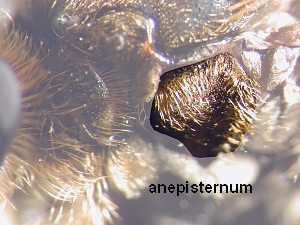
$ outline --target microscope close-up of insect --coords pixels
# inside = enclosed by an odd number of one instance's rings
[[[79,224],[152,225],[273,224],[297,224],[300,219],[300,196],[298,175],[300,171],[300,137],[299,133],[300,93],[299,83],[300,67],[300,4],[299,0],[208,0],[105,0],[0,0],[0,225]],[[217,190],[197,193],[188,188],[198,184],[216,187],[224,185],[252,187],[246,193],[227,193]],[[161,192],[152,191],[157,184],[170,187]]]

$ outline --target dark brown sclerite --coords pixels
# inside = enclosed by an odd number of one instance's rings
[[[227,53],[223,53],[195,64],[183,67],[167,72],[161,76],[160,84],[152,105],[150,120],[152,126],[154,130],[172,137],[181,141],[194,157],[213,157],[222,152],[233,152],[239,145],[244,133],[249,130],[250,125],[255,118],[256,101],[259,97],[259,84],[245,73],[231,54]]]

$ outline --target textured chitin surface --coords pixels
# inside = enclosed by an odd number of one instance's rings
[[[155,38],[155,46],[166,54],[172,54],[177,48],[220,38],[226,36],[226,34],[237,32],[249,25],[259,14],[259,12],[272,0],[258,1],[232,1],[218,0],[206,1],[202,0],[182,1],[172,1],[168,0],[164,1],[157,0],[147,1],[140,0],[120,1],[112,0],[114,1],[79,1],[61,1],[63,6],[58,8],[59,12],[56,15],[57,20],[55,23],[60,27],[64,27],[70,32],[75,31],[78,36],[77,29],[88,29],[77,25],[82,23],[87,25],[103,27],[106,23],[106,28],[112,26],[110,30],[102,29],[98,31],[99,35],[103,35],[107,38],[114,38],[115,33],[121,34],[120,30],[116,32],[117,26],[121,27],[121,24],[116,21],[120,20],[127,25],[121,29],[131,32],[129,28],[137,29],[139,26],[141,30],[144,23],[150,23],[147,28],[148,34]],[[155,30],[152,30],[153,26],[155,26]]]
[[[256,99],[259,98],[259,85],[255,80],[248,76],[244,72],[232,55],[225,53],[195,64],[183,67],[164,73],[161,77],[158,89],[153,101],[150,118],[151,126],[160,133],[166,134],[179,140],[186,146],[193,156],[200,157],[212,157],[216,156],[221,152],[227,152],[234,151],[239,145],[244,133],[249,130],[249,127],[255,118]]]
[[[299,123],[299,28],[300,8],[298,0],[197,1],[161,0],[20,0],[8,1],[2,0],[0,4],[0,66],[1,76],[0,105],[0,160],[0,224],[26,225],[69,224],[75,225],[122,224],[166,225],[171,224],[282,224],[298,225],[300,220],[299,203]],[[148,191],[149,184],[159,182],[167,185],[172,183],[197,184],[201,181],[206,184],[231,183],[253,184],[253,194],[199,193],[185,193],[179,196],[168,194],[153,194]],[[174,134],[190,149],[213,149],[213,155],[220,151],[229,152],[240,145],[234,153],[222,154],[214,158],[196,158],[178,141],[153,130],[150,124],[150,110],[155,95],[154,107],[159,99],[173,104],[156,104],[156,119],[162,119],[154,124],[163,127],[171,126]],[[180,102],[175,93],[184,97],[185,102]],[[201,150],[193,155],[203,156]],[[8,107],[7,102],[11,102],[13,107]],[[179,110],[171,111],[171,106]],[[171,90],[160,89],[164,86]]]

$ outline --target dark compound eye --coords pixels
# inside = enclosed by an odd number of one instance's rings
[[[244,133],[250,129],[249,126],[255,118],[256,101],[259,97],[259,85],[253,78],[249,77],[239,65],[232,55],[228,53],[224,53],[197,63],[170,71],[162,75],[158,90],[154,98],[151,111],[150,122],[154,130],[172,137],[182,142],[194,157],[213,157],[222,152],[233,152],[239,145]]]

